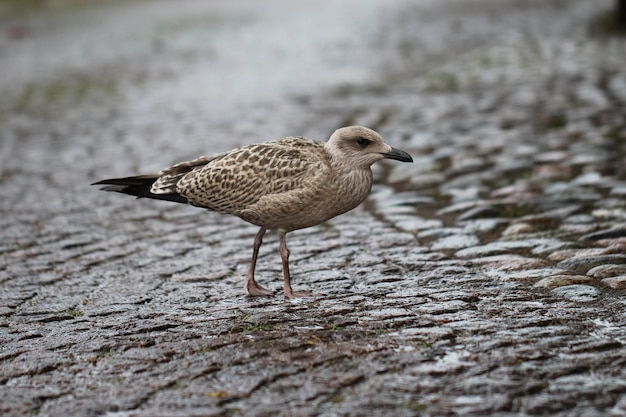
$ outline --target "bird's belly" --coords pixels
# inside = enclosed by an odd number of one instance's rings
[[[286,232],[311,227],[323,223],[356,207],[366,198],[369,191],[369,186],[367,192],[337,193],[330,195],[300,196],[306,198],[297,198],[289,199],[281,198],[274,201],[265,201],[252,209],[237,213],[239,217],[248,222],[272,230],[281,230]]]
[[[287,232],[314,226],[353,209],[359,205],[369,194],[371,187],[371,170],[352,170],[344,173],[335,172],[334,175],[320,176],[316,177],[314,182],[308,183],[296,189],[267,194],[261,197],[255,202],[230,213],[238,216],[248,222],[269,229]]]

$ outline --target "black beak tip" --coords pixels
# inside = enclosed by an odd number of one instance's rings
[[[397,160],[403,162],[411,162],[412,164],[413,160],[412,157],[406,152],[398,149],[392,148],[391,151],[383,153],[382,154],[384,158],[389,159]]]

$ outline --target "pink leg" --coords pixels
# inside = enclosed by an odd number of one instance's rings
[[[284,282],[284,293],[287,298],[303,297],[310,296],[318,296],[322,294],[309,293],[307,292],[294,292],[291,287],[290,279],[289,264],[289,258],[290,252],[286,245],[286,234],[282,232],[279,232],[280,243],[279,248],[283,266]]]
[[[254,242],[253,249],[253,253],[250,266],[245,278],[244,288],[244,292],[248,295],[253,296],[266,296],[273,295],[273,292],[265,288],[256,282],[254,277],[256,264],[259,250],[262,243],[262,240],[266,230],[265,228],[261,228],[255,237]]]

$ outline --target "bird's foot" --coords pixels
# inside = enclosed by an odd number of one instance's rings
[[[309,297],[316,297],[323,296],[323,294],[317,293],[298,291],[294,291],[288,290],[290,291],[285,291],[285,297],[288,298]]]
[[[259,284],[253,279],[246,279],[244,286],[244,291],[247,295],[252,296],[270,296],[274,294],[273,292],[267,289]]]

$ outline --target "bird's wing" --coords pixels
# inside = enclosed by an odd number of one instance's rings
[[[223,153],[210,156],[203,156],[193,160],[179,163],[161,171],[158,178],[152,185],[150,191],[155,194],[167,194],[178,193],[177,184],[184,176],[193,171],[203,168],[206,164],[227,154],[228,153]]]
[[[199,168],[188,171],[177,183],[177,192],[187,198],[190,204],[208,208],[219,212],[239,215],[245,210],[264,196],[285,193],[301,188],[312,181],[312,177],[324,176],[328,171],[328,159],[323,143],[302,138],[287,138],[281,140],[246,146],[214,158]]]

